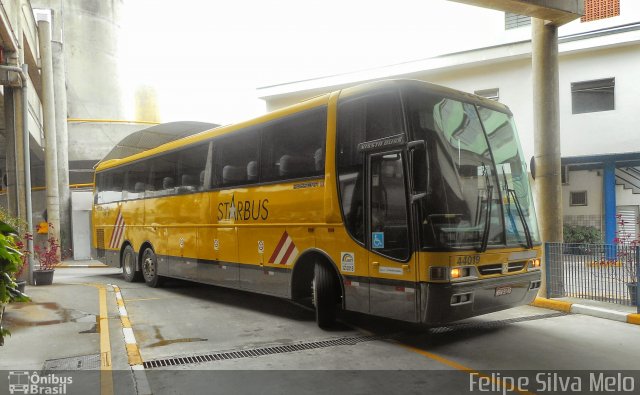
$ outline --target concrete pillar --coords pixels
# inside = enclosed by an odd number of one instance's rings
[[[51,32],[50,21],[40,16],[38,23],[39,46],[41,59],[43,120],[46,144],[45,153],[45,174],[47,194],[47,208],[48,222],[52,224],[49,228],[49,237],[53,237],[60,241],[60,213],[58,180],[57,143],[55,124],[54,93],[51,36]]]
[[[536,18],[532,18],[532,55],[534,122],[534,151],[536,171],[536,204],[542,240],[546,242],[562,242],[563,234],[560,137],[559,118],[559,81],[558,58],[558,27],[552,24]],[[543,265],[543,284],[541,288],[541,295],[546,293],[545,275],[547,268]]]
[[[16,173],[15,177],[15,181],[17,200],[16,215],[26,223],[28,219],[26,212],[26,194],[25,169],[24,143],[23,134],[23,128],[28,127],[24,124],[22,114],[23,112],[22,91],[18,89],[13,89],[13,98],[14,110],[13,117],[14,121],[15,155],[15,169]],[[27,232],[33,232],[33,229],[28,229]]]
[[[7,185],[7,205],[8,213],[14,217],[18,217],[18,199],[16,177],[16,171],[17,165],[16,156],[16,143],[15,136],[16,132],[14,118],[13,89],[5,86],[4,95],[5,133],[6,145],[5,150]]]
[[[57,144],[58,181],[59,189],[60,215],[60,243],[63,251],[68,251],[72,248],[71,223],[71,212],[69,180],[68,141],[67,116],[67,103],[65,69],[63,47],[63,43],[53,41],[52,46],[53,80],[55,100],[55,124]]]

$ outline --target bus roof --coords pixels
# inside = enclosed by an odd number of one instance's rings
[[[173,141],[220,126],[216,124],[210,123],[186,121],[176,122],[165,123],[157,125],[137,131],[125,137],[103,158],[101,162],[106,162],[115,159],[121,159],[159,146],[169,142]]]
[[[284,116],[327,104],[331,95],[337,93],[341,98],[380,90],[420,85],[435,93],[454,99],[475,104],[511,115],[512,113],[506,105],[492,100],[468,93],[418,80],[404,79],[395,79],[391,80],[377,81],[355,86],[320,95],[301,102],[240,123],[223,126],[193,122],[193,124],[210,125],[204,129],[181,138],[175,139],[154,147],[144,148],[127,156],[115,157],[110,157],[111,153],[96,166],[96,172],[131,162],[150,156],[206,140],[213,137],[226,134],[237,130],[275,120]],[[169,124],[164,124],[145,129],[139,132],[148,132],[155,128],[159,128]],[[130,135],[121,141],[116,147],[120,146],[133,135]],[[188,124],[189,122],[178,122],[175,124]]]

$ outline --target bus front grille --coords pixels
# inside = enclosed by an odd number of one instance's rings
[[[508,265],[508,272],[513,272],[520,271],[525,267],[526,263],[525,261],[521,261],[519,262],[510,262]]]
[[[478,269],[481,275],[490,275],[501,274],[502,272],[502,265],[500,264],[491,264],[489,265],[479,266]]]

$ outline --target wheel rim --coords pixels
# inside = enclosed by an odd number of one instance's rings
[[[148,253],[146,253],[143,260],[144,274],[147,279],[152,279],[155,275],[155,266],[153,258],[153,256]]]
[[[316,281],[315,276],[314,279],[312,281],[312,288],[311,286],[312,294],[312,302],[313,306],[317,306],[317,294],[316,285]]]
[[[133,271],[132,268],[132,259],[131,254],[127,253],[125,256],[124,267],[125,272],[127,275],[131,275]]]

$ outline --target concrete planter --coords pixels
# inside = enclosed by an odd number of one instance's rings
[[[53,276],[55,271],[56,270],[53,269],[49,270],[35,270],[33,271],[33,275],[34,285],[40,286],[41,285],[51,285],[53,281]]]

